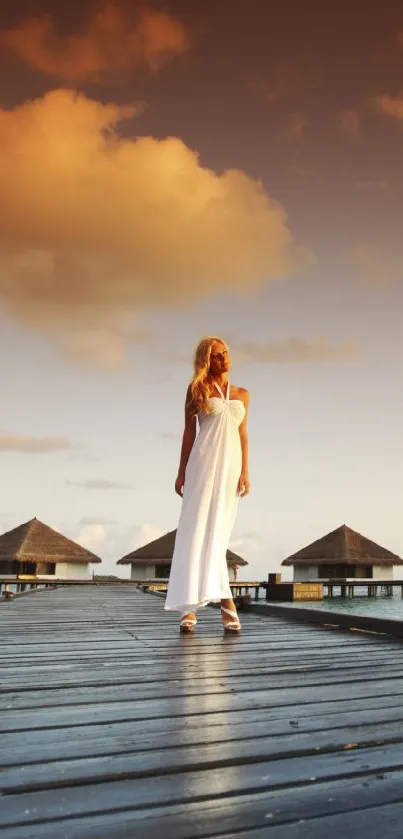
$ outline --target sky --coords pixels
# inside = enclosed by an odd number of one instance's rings
[[[230,546],[249,562],[240,579],[263,579],[290,554],[344,523],[403,557],[402,357],[403,259],[403,11],[400,0],[305,0],[223,0],[205,3],[174,0],[155,4],[4,0],[0,14],[0,533],[35,516],[101,556],[103,573],[129,574],[128,567],[114,565],[121,556],[177,526],[181,502],[174,492],[183,426],[183,406],[196,344],[203,335],[218,335],[228,343],[232,359],[231,382],[250,391],[249,433],[251,494],[241,502]]]

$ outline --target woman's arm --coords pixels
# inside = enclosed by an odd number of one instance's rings
[[[245,415],[243,420],[239,427],[239,431],[242,455],[242,466],[238,486],[238,493],[244,497],[250,492],[249,471],[249,449],[248,442],[247,425],[249,406],[249,391],[242,389],[241,392],[242,399],[245,409]]]
[[[196,415],[193,407],[191,403],[191,394],[189,385],[186,397],[185,406],[185,425],[183,435],[178,473],[175,483],[175,489],[176,493],[182,496],[185,479],[186,466],[196,437]]]

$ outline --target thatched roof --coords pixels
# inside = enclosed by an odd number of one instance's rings
[[[176,535],[176,529],[152,541],[130,553],[118,560],[117,564],[128,564],[145,565],[151,562],[171,560],[173,555]],[[243,566],[249,565],[247,561],[235,553],[227,549],[227,562],[230,567],[236,565]]]
[[[310,565],[320,566],[325,564],[340,565],[369,565],[384,566],[403,565],[403,560],[398,556],[358,533],[343,524],[343,525],[283,560],[282,565],[287,566],[291,565],[300,567]]]
[[[0,561],[67,563],[98,563],[102,560],[89,551],[35,518],[5,533],[0,536]]]

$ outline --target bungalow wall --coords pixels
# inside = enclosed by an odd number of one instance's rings
[[[130,580],[139,581],[157,579],[168,579],[169,577],[171,564],[172,559],[159,559],[157,563],[150,560],[149,564],[135,563],[131,563],[131,573]],[[232,579],[233,574],[232,567],[229,567],[230,579]]]
[[[392,580],[394,575],[393,572],[393,566],[377,566],[373,565],[373,578],[379,580]]]
[[[312,566],[298,566],[293,569],[294,573],[293,580],[296,582],[304,582],[318,579],[318,570],[317,566],[312,565]]]
[[[131,563],[131,574],[130,579],[135,581],[138,580],[147,580],[159,578],[165,579],[169,577],[169,573],[171,560],[159,560],[157,564],[150,561],[150,564],[141,564]]]
[[[87,580],[92,578],[92,571],[90,563],[82,562],[78,563],[72,562],[65,563],[59,562],[61,563],[56,563],[54,576],[53,574],[52,577],[45,574],[38,574],[38,577],[45,579],[53,579],[51,578],[82,580]]]

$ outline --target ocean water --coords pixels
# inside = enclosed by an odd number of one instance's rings
[[[403,620],[403,598],[401,597],[400,588],[395,589],[393,596],[378,595],[376,598],[369,597],[365,594],[358,594],[353,598],[334,597],[320,601],[285,603],[278,603],[277,605],[287,606],[291,609],[295,607],[302,608],[309,608],[326,612],[333,612],[346,613],[388,618],[395,620]]]

